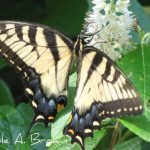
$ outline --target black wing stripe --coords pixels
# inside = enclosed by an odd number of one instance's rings
[[[119,82],[116,82],[117,86],[118,85],[120,91],[119,95],[120,93],[120,98],[117,99],[119,100],[118,103],[113,103],[116,104],[116,110],[118,108],[119,109],[123,109],[124,107],[123,103],[120,101],[123,99],[123,95],[122,86],[124,85]],[[120,115],[118,112],[118,115],[116,113],[116,117],[117,116],[122,115],[126,114],[125,113],[121,111],[120,110]],[[116,79],[119,81],[120,78]]]
[[[61,36],[58,34],[61,39],[62,41],[63,39],[63,42],[67,45],[69,50],[72,52],[73,51],[72,44],[71,46],[67,39],[62,36]]]
[[[28,36],[30,40],[30,41],[33,45],[37,45],[39,43],[36,43],[36,38],[35,40],[36,37],[37,29],[38,28],[34,29],[30,27],[29,28],[28,32]]]
[[[9,46],[7,46],[4,42],[3,45],[3,49],[2,47],[3,51],[2,50],[3,54],[0,54],[0,55],[4,57],[7,62],[11,64],[9,65],[11,65],[16,69],[18,70],[16,71],[21,71],[21,67],[23,70],[24,67],[22,66],[25,66],[25,63],[19,58],[17,54],[12,51]],[[7,54],[5,52],[6,50]],[[20,65],[15,65],[18,64]]]
[[[7,24],[1,24],[0,27],[0,32],[1,34],[5,33],[6,25]]]
[[[111,66],[109,62],[107,60],[105,71],[103,75],[103,76],[107,81],[107,77],[110,75],[111,71]]]
[[[120,76],[117,80],[119,81],[117,82],[122,96],[123,97],[119,99],[118,106],[119,104],[118,108],[123,109],[127,106],[124,105],[124,102],[121,102],[127,99],[126,98],[124,95],[124,92],[126,92],[124,88],[123,89],[124,85],[122,81],[121,82]],[[124,111],[120,114],[126,115],[127,112],[123,110]],[[123,90],[124,90],[124,91],[123,92]],[[125,110],[126,110],[126,109],[125,108]]]
[[[115,85],[113,83],[113,86],[116,92],[118,98],[118,100],[120,96],[118,95],[122,93],[121,91],[117,91],[121,89],[119,88],[117,89]],[[118,102],[116,107],[118,108],[122,108],[122,105],[120,100],[119,104]],[[117,84],[119,86],[117,82],[115,84]]]
[[[126,92],[127,96],[128,97],[124,100],[130,99],[130,97],[127,91],[126,84],[127,86],[127,81],[125,79],[125,83],[121,77],[120,80],[121,81],[123,86],[123,90]],[[128,109],[134,107],[132,99],[130,103],[129,102],[127,107]],[[132,90],[130,87],[128,90]],[[137,98],[136,96],[135,98]],[[123,108],[123,107],[122,106],[122,108]],[[129,114],[130,114],[130,113],[129,112]]]
[[[48,44],[48,45],[50,48],[52,53],[55,60],[56,63],[59,59],[60,59],[59,54],[57,47],[56,37],[55,37],[54,33],[50,32],[47,32],[47,30],[44,30],[43,32],[45,36],[45,39]]]
[[[23,35],[22,30],[22,26],[15,25],[15,31],[19,39],[23,41]]]
[[[11,57],[10,52],[11,54],[14,53],[10,47],[11,46],[8,46],[3,42],[0,43],[0,48],[1,50],[0,55],[4,56],[4,54],[6,58],[8,55],[12,58],[10,59],[13,59],[13,57]]]
[[[92,62],[90,67],[89,68],[88,75],[86,80],[88,80],[91,76],[92,74],[96,69],[99,64],[102,63],[102,56],[96,54]],[[93,64],[94,64],[94,65],[93,66]]]
[[[87,83],[87,82],[90,78],[92,75],[92,74],[96,69],[99,64],[102,63],[103,58],[102,57],[102,56],[96,54],[93,59],[90,67],[89,68],[88,74],[85,81],[84,86],[85,87]],[[83,51],[85,54],[89,54],[87,53],[86,53]],[[86,56],[87,55],[83,56],[86,57]],[[94,64],[94,65],[93,66],[93,64]],[[82,89],[82,91],[83,91],[83,90]]]
[[[119,70],[115,69],[114,77],[112,83],[115,83],[120,76],[121,74],[117,71]]]
[[[51,32],[47,32],[45,29],[43,32],[45,36],[45,39],[49,46],[50,45],[51,45],[50,49],[51,49],[52,54],[55,61],[55,75],[57,78],[57,71],[58,67],[57,69],[58,62],[60,58],[59,53],[57,48],[57,44],[55,35]],[[50,39],[52,40],[49,40]]]
[[[11,50],[9,48],[5,43],[0,41],[0,48],[1,52],[0,50],[0,55],[3,55],[5,52],[5,54]],[[8,49],[6,48],[8,47]]]
[[[13,34],[15,35],[11,35],[10,39],[9,37],[8,39],[9,35],[6,39],[6,40],[0,43],[0,49],[2,50],[0,54],[2,55],[6,55],[7,57],[7,54],[10,58],[11,59],[15,58],[13,57],[13,53],[18,53],[26,44],[27,43],[20,44],[20,42],[17,38],[14,42],[13,40],[13,36],[16,35],[17,37],[17,34]],[[9,43],[9,47],[7,44]],[[12,39],[12,43],[11,41]],[[9,42],[8,41],[9,39]]]
[[[112,102],[115,101],[113,95],[112,91],[113,92],[112,90],[113,86],[111,87],[109,86],[109,82],[106,82],[107,86],[108,86],[109,92],[110,93]],[[114,110],[116,106],[114,105],[116,104],[112,103],[112,108],[110,109]],[[113,113],[113,112],[112,111],[112,113]]]

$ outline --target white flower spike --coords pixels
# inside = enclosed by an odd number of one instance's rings
[[[92,12],[87,13],[87,17],[85,20],[84,29],[82,33],[82,37],[86,37],[85,42],[86,40],[88,46],[93,46],[99,49],[104,52],[110,57],[114,60],[116,60],[121,57],[121,55],[127,52],[132,47],[131,44],[131,37],[130,33],[134,23],[135,19],[131,11],[128,9],[130,5],[130,0],[117,0],[115,3],[114,0],[110,0],[108,4],[108,0],[91,0],[94,5],[92,9]]]

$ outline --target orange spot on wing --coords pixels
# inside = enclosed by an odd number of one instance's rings
[[[54,117],[53,116],[49,116],[48,119],[49,120],[54,120]]]
[[[57,107],[57,112],[58,112],[64,108],[64,105],[62,104],[58,104]]]
[[[74,131],[71,129],[69,129],[68,132],[72,134],[73,135],[74,135]]]

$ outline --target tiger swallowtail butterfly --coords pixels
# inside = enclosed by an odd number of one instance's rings
[[[43,122],[47,127],[49,122],[53,122],[57,113],[66,106],[67,102],[68,84],[68,80],[70,71],[73,61],[76,55],[78,61],[77,74],[77,88],[74,103],[74,107],[70,116],[70,120],[63,133],[70,136],[72,143],[77,142],[84,150],[84,141],[86,137],[93,135],[93,130],[99,128],[102,120],[106,118],[117,117],[129,115],[137,115],[142,113],[143,109],[140,101],[140,97],[136,89],[132,85],[131,83],[108,56],[99,50],[93,47],[87,46],[82,38],[79,36],[75,44],[67,37],[55,30],[40,24],[22,22],[8,21],[0,21],[0,56],[6,60],[20,75],[25,89],[26,94],[34,111],[34,117],[31,125],[37,122]]]

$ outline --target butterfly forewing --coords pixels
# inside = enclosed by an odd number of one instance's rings
[[[31,104],[35,111],[35,121],[42,120],[46,124],[49,122],[53,121],[56,114],[66,103],[68,79],[70,69],[73,57],[73,50],[72,41],[67,38],[58,32],[54,30],[49,28],[49,27],[38,24],[18,22],[6,21],[0,21],[0,56],[7,60],[21,75],[25,86],[25,90],[29,98],[30,98]]]
[[[75,100],[74,109],[72,112],[71,117],[72,118],[69,123],[64,130],[65,134],[67,134],[72,137],[72,142],[76,142],[80,144],[81,148],[84,149],[84,141],[85,137],[93,135],[93,129],[99,128],[102,120],[108,117],[116,117],[130,115],[137,115],[142,113],[143,109],[141,104],[139,95],[136,89],[132,85],[131,83],[125,76],[117,67],[110,58],[103,53],[92,47],[88,47],[83,50],[79,62],[78,74],[77,89]]]

